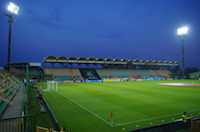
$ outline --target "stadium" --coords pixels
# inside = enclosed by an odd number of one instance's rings
[[[0,62],[0,132],[85,132],[200,132],[200,72],[198,59],[199,55],[187,54],[186,55],[192,56],[184,58],[184,40],[187,39],[188,27],[184,27],[177,30],[177,34],[181,39],[181,59],[177,57],[177,53],[172,53],[173,48],[168,51],[167,47],[163,46],[169,55],[164,56],[164,50],[158,45],[154,45],[158,40],[147,43],[151,46],[143,45],[141,50],[140,44],[128,45],[130,40],[126,38],[120,39],[120,35],[113,35],[103,36],[103,39],[92,37],[87,38],[81,30],[75,29],[76,33],[70,28],[59,27],[40,18],[40,16],[30,10],[26,9],[22,2],[18,2],[28,13],[35,17],[25,19],[25,22],[31,19],[38,19],[32,23],[38,22],[53,28],[50,33],[41,37],[42,33],[36,32],[34,25],[30,30],[38,37],[27,36],[20,39],[20,34],[16,34],[19,38],[13,38],[13,43],[20,42],[19,49],[14,47],[11,55],[11,25],[17,17],[19,7],[11,2],[8,8],[9,13],[5,15],[9,17],[9,36],[8,57],[2,53],[7,60],[6,64]],[[56,11],[50,14],[56,18],[45,17],[45,20],[61,22],[64,18],[59,16],[60,12]],[[69,36],[75,34],[75,40],[62,35],[65,29],[69,30]],[[125,6],[132,3],[123,2],[119,4],[111,2],[118,9],[121,4]],[[84,44],[85,39],[89,43],[94,40],[91,38],[95,38],[96,45]],[[190,52],[198,53],[199,50],[197,46],[196,50],[191,48]],[[188,41],[200,42],[198,38],[189,39]],[[28,37],[30,45],[22,44]],[[119,30],[123,31],[127,28],[122,24]],[[66,45],[61,43],[63,39],[71,44]],[[108,3],[101,3],[100,7],[106,7]],[[77,4],[66,2],[74,8]],[[60,34],[52,39],[51,34]],[[146,37],[144,41],[139,39],[138,42],[146,43]],[[91,3],[94,8],[98,8],[95,3]],[[87,24],[94,28],[93,22]],[[98,45],[99,42],[105,42],[105,44]],[[79,33],[83,34],[84,38],[80,37]],[[99,31],[100,36],[105,34]],[[116,15],[115,12],[108,16]],[[23,23],[20,27],[26,27]],[[165,30],[159,33],[165,34]],[[146,59],[138,59],[141,56]],[[47,7],[41,4],[40,7]],[[40,8],[38,5],[33,8]],[[88,9],[91,6],[85,5]],[[100,14],[107,14],[102,11]],[[32,43],[35,47],[30,47]],[[25,12],[20,14],[27,15]],[[71,9],[75,12],[71,12],[76,14],[75,10]],[[44,27],[40,30],[46,30]],[[84,10],[89,11],[85,7]],[[128,19],[123,18],[128,21],[131,17]],[[104,25],[101,29],[105,29]],[[22,54],[22,58],[18,57]],[[84,5],[84,2],[79,5]],[[79,24],[73,21],[72,23]],[[59,7],[63,6],[59,4]]]
[[[157,131],[164,128],[168,128],[168,131],[182,129],[185,127],[180,127],[181,115],[185,110],[189,121],[200,114],[199,105],[199,88],[200,84],[199,80],[180,80],[177,74],[171,72],[178,72],[179,66],[179,62],[167,61],[135,60],[105,58],[67,57],[63,56],[59,57],[49,56],[43,60],[43,64],[37,63],[13,63],[10,67],[10,73],[3,70],[1,70],[2,83],[1,81],[3,97],[1,104],[2,114],[15,94],[20,88],[25,90],[24,97],[29,96],[29,100],[22,100],[25,102],[21,107],[21,113],[28,112],[34,114],[39,113],[34,121],[37,126],[37,130],[45,131],[47,128],[51,127],[57,130],[63,125],[69,131],[97,131],[121,131],[134,130],[139,131],[151,126],[160,125],[160,129],[152,127],[152,130]],[[3,78],[11,77],[11,85],[7,82],[3,82]],[[30,83],[26,85],[20,81],[27,77]],[[1,130],[6,130],[5,124],[1,124]],[[33,121],[33,117],[29,117],[29,123]],[[46,123],[43,121],[49,119],[51,123]],[[35,130],[31,124],[29,130]],[[38,109],[34,109],[34,105],[38,105]],[[41,71],[41,65],[43,65],[43,71]],[[33,100],[37,100],[33,106]],[[41,116],[46,119],[41,120]],[[26,109],[28,104],[29,110]],[[179,123],[177,127],[177,122]]]

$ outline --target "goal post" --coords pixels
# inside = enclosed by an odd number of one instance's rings
[[[47,81],[47,87],[46,91],[58,91],[58,82],[56,81]]]

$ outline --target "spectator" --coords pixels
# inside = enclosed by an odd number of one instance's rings
[[[184,112],[183,112],[182,116],[182,120],[185,124],[187,121],[186,116],[187,118],[186,114],[188,113]]]
[[[52,128],[50,128],[46,131],[49,132],[53,132]]]
[[[65,128],[63,126],[60,131],[61,132],[65,132]]]

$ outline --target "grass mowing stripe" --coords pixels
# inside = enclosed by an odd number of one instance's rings
[[[104,119],[97,114],[91,111],[85,107],[75,101],[70,98],[65,96],[59,92],[56,93],[59,93],[61,95],[65,98],[69,100],[83,109],[95,116],[110,126],[114,127],[113,126],[110,122],[109,122]]]
[[[137,91],[139,92],[134,91],[136,90],[135,87],[138,87],[134,85],[133,92],[135,92],[134,95],[138,94],[137,98],[139,98],[141,99],[136,102],[143,104],[148,102],[148,106],[150,104],[153,106],[158,107],[158,105],[159,105],[160,109],[162,106],[166,110],[168,111],[172,109],[166,105],[159,104],[158,103],[154,104],[156,100],[160,99],[157,96],[159,95],[159,97],[164,97],[157,93],[159,92],[165,93],[161,91],[156,92],[154,92],[155,89],[153,90],[145,88],[146,89],[141,88],[137,88]],[[113,84],[109,83],[104,84],[107,85],[112,85],[110,86],[106,86],[107,90],[103,91],[106,92],[104,96],[107,94],[111,94],[108,92],[108,88],[110,89],[109,87],[115,87],[115,90],[112,92],[111,97],[112,100],[106,100],[113,103],[113,99],[115,99],[116,102],[115,103],[128,109],[129,108],[125,106],[121,103],[122,104],[118,104],[119,101],[114,98],[115,96],[116,95],[112,95],[116,92],[119,93],[121,93],[122,96],[122,94],[121,90],[120,89],[123,88],[118,82],[118,85],[116,86],[116,83]],[[165,101],[164,102],[168,100],[176,101],[179,105],[178,107],[184,107],[184,103],[182,106],[182,104],[183,102],[178,100],[182,98],[180,98],[177,100],[172,99],[176,96],[168,96],[171,98],[163,98],[161,99]],[[94,91],[98,93],[100,92],[98,88],[98,90],[91,86],[95,86],[95,83],[88,83],[84,85],[94,92]],[[125,89],[127,90],[122,93],[126,93],[126,97],[124,97],[127,99],[129,95],[128,96],[128,91],[130,94],[131,90],[130,92],[127,88],[131,86],[126,86]],[[138,91],[145,91],[147,90],[148,92],[148,96],[145,94]],[[143,109],[145,110],[140,110],[140,112],[142,111],[143,114],[149,111],[147,111],[147,109]],[[118,97],[125,98],[123,97],[121,96],[117,94]],[[119,92],[117,92],[118,90],[118,88],[117,87],[119,87]],[[136,97],[132,97],[133,100],[133,98],[135,99]],[[154,114],[156,113],[151,113],[151,115]],[[155,101],[150,101],[153,99]],[[177,112],[179,111],[175,111],[173,112]],[[126,101],[125,99],[123,102]],[[77,86],[79,85],[77,84],[76,84]],[[143,85],[146,86],[148,85]],[[85,89],[80,89],[83,90]],[[156,96],[151,96],[154,95]],[[161,113],[164,114],[166,113]],[[175,105],[174,107],[176,107]],[[182,108],[184,109],[186,108]],[[159,114],[161,114],[160,112]],[[150,93],[152,94],[149,94]],[[148,100],[147,98],[148,97]]]
[[[137,99],[139,95],[140,96],[140,100],[137,102],[143,102],[143,101],[145,102],[152,103],[153,106],[154,102],[148,102],[152,100],[150,99],[160,99],[161,97],[170,96],[170,99],[173,99],[175,96],[174,97],[175,93],[168,92],[164,91],[146,88],[145,89],[143,88],[139,88],[136,86],[127,86],[123,88],[122,86],[118,84],[119,85],[114,85],[108,84],[112,86],[109,87],[115,87],[115,92],[120,91],[121,91],[122,88],[126,90],[126,97],[123,97],[123,98],[129,99],[127,98],[129,98],[129,94],[127,93],[133,93],[135,96],[137,93],[137,96],[138,94]],[[163,98],[163,100],[170,100],[167,98]],[[134,97],[131,96],[130,100],[131,98],[131,101]],[[183,96],[182,93],[178,93],[181,94],[181,98]],[[147,101],[146,97],[150,98]],[[120,96],[122,99],[122,97],[123,96],[118,95],[116,96]],[[122,92],[117,92],[120,93]],[[111,95],[114,96],[116,95]],[[144,98],[145,100],[142,99]],[[125,92],[124,90],[123,92]],[[148,95],[147,93],[148,91]],[[114,94],[113,92],[112,94]],[[144,97],[145,95],[145,99]],[[108,89],[108,86],[107,87]],[[149,94],[150,93],[152,94]],[[155,96],[152,96],[153,95]]]
[[[158,119],[160,119],[173,116],[180,115],[182,114],[179,113],[174,113],[176,114],[171,114],[157,117],[150,118],[141,120],[137,120],[123,123],[117,123],[115,126],[114,124],[114,128],[116,126],[121,126],[130,124],[135,123],[147,121]],[[193,110],[191,111],[187,112],[190,113],[200,111],[200,110]]]
[[[51,98],[47,101],[49,101],[55,112],[59,122],[64,126],[67,125],[70,131],[75,132],[82,131],[84,130],[90,132],[94,131],[97,132],[108,132],[112,131],[119,132],[123,130],[122,128],[129,130],[150,126],[171,121],[180,120],[182,111],[186,111],[188,114],[188,117],[192,117],[200,114],[200,109],[199,105],[200,97],[199,95],[200,91],[200,87],[190,86],[165,86],[157,85],[157,83],[164,82],[191,82],[200,83],[200,81],[186,80],[171,80],[169,81],[160,81],[126,82],[84,83],[59,83],[59,93],[52,94],[44,93],[46,98]],[[113,125],[110,120],[110,114],[111,110],[113,113],[113,121]],[[192,110],[198,110],[197,112],[188,113]],[[52,99],[53,96],[56,99]]]
[[[163,88],[172,89],[170,90],[176,89],[188,91],[192,91],[196,92],[194,91],[199,92],[200,90],[200,89],[197,89],[198,86],[172,86],[168,87],[167,85],[161,85],[155,84],[157,85],[153,84],[154,85],[150,84],[145,84],[147,85],[141,84],[135,84],[137,85],[146,86],[150,86],[159,88]]]

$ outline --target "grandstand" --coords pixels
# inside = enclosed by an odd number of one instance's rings
[[[93,57],[86,59],[88,58],[82,57],[78,58],[74,57],[69,57],[69,58],[62,56],[57,58],[54,56],[49,56],[44,59],[43,63],[44,67],[46,63],[55,64],[55,63],[68,64],[68,66],[65,65],[65,66],[61,68],[59,67],[45,67],[43,71],[44,71],[44,76],[49,78],[44,80],[52,80],[52,79],[60,81],[73,80],[94,80],[111,79],[115,78],[122,79],[126,78],[127,79],[147,79],[147,80],[151,79],[161,80],[170,78],[171,76],[170,68],[175,68],[179,67],[179,63],[175,61],[174,62],[170,61],[162,61],[140,60],[132,60],[122,59],[116,58],[118,59],[106,58],[108,59],[100,58],[97,59]],[[92,64],[95,66],[99,64],[102,67],[94,68],[85,68],[81,67],[81,64],[85,64],[87,65]],[[78,64],[79,68],[70,68],[70,67],[73,63]]]
[[[60,81],[69,80],[75,80],[73,79],[79,80],[83,78],[79,70],[80,69],[76,69],[60,68],[44,68],[44,74],[47,76],[51,76],[56,80]],[[47,80],[49,79],[44,79]]]
[[[71,80],[72,78],[72,76],[69,69],[61,68],[46,68],[45,67],[44,72],[46,75],[51,75],[52,76],[57,80]]]
[[[193,79],[199,79],[200,81],[200,72],[194,72],[190,74],[190,78]]]
[[[150,73],[150,70],[136,70],[133,72],[137,73],[135,74],[141,78],[150,77],[154,77],[154,75],[151,71]]]
[[[150,78],[170,78],[170,76],[171,72],[168,70],[141,70],[123,69],[83,69],[79,69],[57,68],[45,68],[44,71],[44,73],[46,77],[49,76],[53,78],[45,79],[46,80],[51,80],[53,79],[58,81],[73,80],[98,80],[110,78],[110,79],[115,78],[137,78],[141,79]]]
[[[41,70],[41,63],[30,63],[29,69],[29,79],[36,80],[47,80],[68,81],[72,81],[77,80],[75,81],[92,80],[115,79],[138,79],[153,80],[151,79],[160,80],[167,79],[171,78],[171,73],[170,69],[179,67],[179,63],[175,61],[174,62],[170,61],[162,61],[140,60],[129,60],[125,59],[99,58],[89,57],[91,58],[82,57],[78,58],[74,57],[70,57],[68,58],[64,56],[58,57],[53,56],[49,56],[44,59],[43,64],[43,70]],[[13,63],[10,70],[15,76],[24,80],[26,71],[25,67],[23,65],[26,63]],[[81,67],[81,64],[85,64],[88,66],[92,64],[94,66],[90,68],[86,67]],[[54,67],[55,62],[61,64],[60,66]],[[78,64],[78,68],[75,68],[71,65]],[[46,66],[47,63],[53,66]],[[94,67],[98,65],[101,67]]]
[[[14,96],[18,89],[23,86],[23,82],[19,81],[14,75],[9,73],[4,70],[0,70],[0,115],[2,115],[5,109]]]
[[[37,80],[41,79],[41,63],[37,63],[29,62],[30,63],[25,62],[21,62],[19,63],[11,63],[10,66],[10,73],[13,73],[18,79],[23,80],[25,78],[26,72],[26,64],[30,65],[29,66],[29,79],[32,80]]]
[[[108,75],[112,78],[135,78],[135,77],[131,71],[132,70],[126,69],[104,69]]]
[[[170,77],[171,76],[171,72],[168,70],[153,70],[153,72],[157,74],[159,76],[166,77]]]

